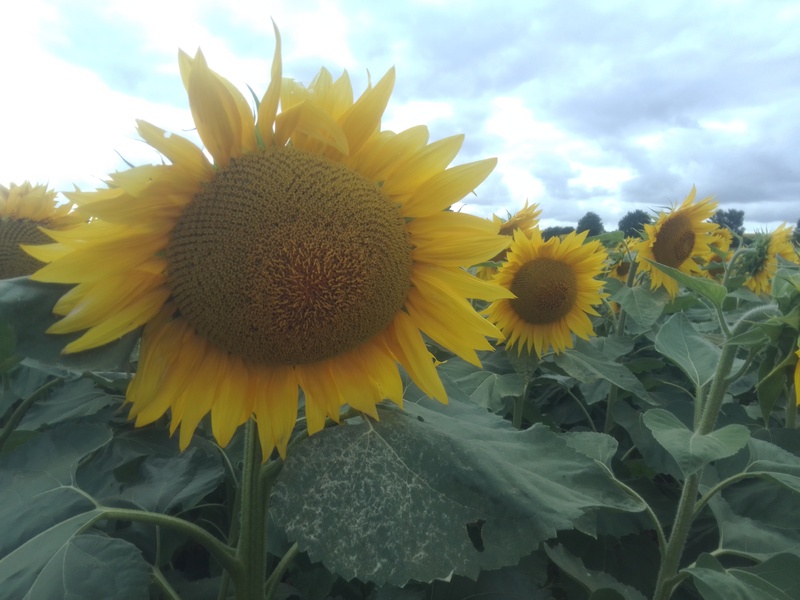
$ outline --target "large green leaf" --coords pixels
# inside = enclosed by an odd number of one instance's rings
[[[68,598],[72,600],[125,600],[148,597],[148,590],[151,579],[151,570],[136,547],[123,540],[94,535],[82,535],[69,539],[50,559],[36,578],[25,596],[25,600]]]
[[[573,449],[564,438],[539,425],[519,432],[505,421],[473,405],[452,401],[446,408],[433,402],[407,403],[405,412],[388,405],[380,408],[381,422],[363,421],[332,428],[310,438],[291,452],[273,489],[272,509],[275,519],[314,561],[320,561],[343,577],[403,586],[408,580],[429,581],[458,573],[475,579],[479,571],[515,564],[545,539],[553,537],[558,530],[571,528],[584,515],[603,507],[634,512],[643,507],[618,488],[608,476],[608,471],[593,459]],[[599,443],[606,436],[596,434]]]
[[[588,344],[579,344],[573,349],[569,349],[555,357],[554,361],[557,366],[582,383],[592,383],[598,381],[608,381],[620,388],[628,391],[648,403],[655,404],[643,385],[629,369],[622,364],[610,360],[604,353]]]
[[[57,320],[52,313],[52,309],[56,302],[71,286],[43,283],[32,281],[26,277],[12,279],[0,280],[0,320],[9,323],[13,329],[16,342],[15,352],[20,356],[33,358],[47,364],[58,365],[74,370],[103,370],[124,371],[139,333],[134,332],[102,347],[71,355],[61,355],[65,345],[79,337],[81,333],[58,335],[51,335],[44,332]]]
[[[742,425],[730,424],[705,435],[700,435],[686,427],[674,414],[662,409],[653,409],[646,412],[643,417],[644,424],[652,431],[654,437],[675,459],[683,475],[687,477],[712,462],[733,455],[746,445],[750,435],[748,429]]]
[[[74,485],[75,473],[79,462],[87,455],[108,443],[111,436],[110,431],[102,425],[78,425],[70,424],[59,427],[39,436],[8,454],[0,457],[0,523],[4,532],[0,539],[0,589],[10,598],[23,598],[52,557],[61,550],[80,529],[99,513],[95,503]]]
[[[587,569],[580,559],[571,554],[562,546],[549,547],[545,545],[545,550],[550,558],[561,570],[565,572],[573,579],[580,583],[588,592],[592,593],[604,591],[603,595],[598,595],[597,598],[609,598],[614,597],[604,590],[610,590],[619,594],[626,600],[645,600],[645,596],[637,590],[618,581],[610,575],[604,572]]]
[[[51,395],[36,403],[31,407],[20,424],[19,429],[35,430],[45,425],[52,425],[69,420],[94,414],[103,408],[112,404],[121,404],[121,398],[109,395],[97,388],[91,379],[80,379],[66,382],[56,389]]]
[[[793,600],[800,597],[800,580],[796,577],[800,569],[800,558],[787,554],[778,555],[752,567],[735,567],[726,569],[711,554],[704,554],[699,557],[694,566],[685,569],[693,578],[697,588],[705,600]]]
[[[623,286],[609,297],[609,300],[619,303],[628,316],[644,329],[649,329],[659,318],[669,300],[669,295],[665,290],[661,289],[654,291],[640,286],[634,287]]]
[[[714,376],[720,357],[720,350],[709,342],[699,333],[683,313],[677,313],[669,318],[659,330],[655,338],[655,347],[657,351],[668,358],[683,370],[692,382],[698,387],[705,385]]]
[[[719,532],[719,549],[725,552],[745,556],[757,561],[763,561],[782,553],[790,553],[800,558],[800,529],[787,529],[770,526],[761,521],[739,515],[733,512],[729,504],[717,494],[708,503],[717,521]]]
[[[652,261],[648,259],[651,265],[681,283],[688,288],[698,293],[708,299],[717,307],[721,307],[724,300],[727,294],[727,290],[724,286],[709,279],[691,276],[677,269]]]

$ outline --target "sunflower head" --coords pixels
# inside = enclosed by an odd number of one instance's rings
[[[746,252],[744,253],[740,267],[747,277],[743,285],[757,294],[770,294],[772,289],[772,280],[778,268],[778,256],[796,264],[800,262],[792,243],[792,230],[784,223],[771,233],[756,233],[753,237]]]
[[[52,262],[33,275],[38,280],[77,284],[54,307],[63,318],[50,329],[51,333],[87,332],[64,349],[68,353],[100,346],[144,324],[139,368],[126,394],[138,426],[149,423],[171,410],[173,432],[180,426],[180,445],[185,449],[202,417],[210,412],[212,433],[223,446],[249,417],[255,416],[265,458],[276,446],[283,455],[297,417],[299,388],[304,392],[308,432],[320,431],[327,417],[337,420],[344,404],[377,418],[376,404],[385,398],[402,404],[402,387],[397,362],[430,397],[448,400],[421,333],[465,359],[478,365],[476,350],[492,348],[486,337],[500,337],[500,332],[472,309],[469,297],[491,301],[512,295],[507,290],[471,276],[464,268],[495,256],[510,243],[493,222],[446,209],[480,185],[497,163],[490,159],[448,168],[462,145],[463,135],[430,143],[423,125],[398,133],[379,129],[395,81],[393,69],[356,99],[346,72],[335,80],[325,68],[307,86],[283,77],[278,36],[270,83],[255,112],[235,86],[209,68],[202,53],[178,55],[181,73],[198,133],[211,159],[190,141],[139,121],[139,135],[168,159],[168,164],[140,166],[112,175],[110,189],[70,194],[81,214],[92,219],[67,235],[51,235],[59,243],[30,253]]]
[[[506,337],[508,346],[517,345],[518,353],[525,347],[528,352],[535,351],[539,358],[552,347],[557,354],[572,346],[572,332],[584,339],[595,334],[588,315],[598,315],[592,306],[603,302],[602,283],[596,278],[602,274],[607,255],[599,241],[584,244],[588,232],[570,233],[563,240],[554,236],[545,242],[536,228],[529,239],[521,230],[516,232],[507,256],[507,261],[499,270],[494,280],[514,294],[515,298],[504,298],[494,301],[485,311],[490,321],[497,324]]]
[[[30,275],[44,264],[22,250],[20,244],[32,245],[47,244],[53,241],[40,228],[46,228],[56,230],[66,229],[78,223],[80,219],[71,211],[72,203],[58,204],[55,191],[49,190],[43,185],[32,185],[27,181],[20,185],[10,184],[9,188],[0,184],[0,279],[4,279]]]
[[[630,270],[630,254],[631,250],[640,239],[636,237],[626,237],[624,241],[620,243],[609,252],[606,276],[616,279],[626,284]]]
[[[522,231],[528,237],[532,236],[532,231],[537,227],[541,211],[538,204],[529,205],[527,200],[525,206],[513,215],[509,214],[508,218],[504,219],[496,215],[492,215],[492,220],[498,228],[498,234],[501,235],[512,237],[517,230]],[[476,275],[482,279],[491,281],[498,269],[493,266],[482,266],[477,268]],[[490,260],[490,262],[503,262],[506,258],[507,250],[503,250]]]
[[[661,212],[656,224],[644,224],[644,238],[636,244],[637,260],[642,271],[650,274],[651,290],[663,286],[674,299],[679,289],[678,282],[651,265],[647,259],[678,269],[688,274],[700,274],[702,270],[693,257],[706,255],[709,251],[709,240],[707,235],[718,226],[705,221],[716,211],[717,204],[709,196],[695,204],[696,191],[694,186],[682,204],[667,213]]]

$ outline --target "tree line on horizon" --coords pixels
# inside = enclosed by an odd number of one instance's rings
[[[567,226],[551,226],[543,229],[542,234],[544,241],[552,237],[567,234],[573,231],[580,233],[588,230],[590,236],[597,236],[606,232],[602,219],[597,213],[590,211],[580,218],[575,227]],[[617,230],[622,231],[626,237],[641,237],[645,224],[652,224],[654,220],[650,213],[640,209],[636,209],[628,212],[619,220]],[[721,227],[727,227],[731,232],[740,237],[744,236],[745,230],[743,222],[745,214],[743,210],[729,209],[725,210],[718,210],[710,220]],[[794,229],[794,239],[796,243],[800,243],[800,218]],[[734,237],[734,245],[736,242],[736,237]]]

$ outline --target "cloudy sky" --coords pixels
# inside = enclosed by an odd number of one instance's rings
[[[714,195],[723,209],[744,209],[748,229],[763,229],[800,219],[800,4],[797,0],[723,0],[648,2],[618,0],[527,0],[492,2],[484,0],[285,0],[28,0],[0,4],[0,183],[47,182],[57,190],[100,187],[106,174],[126,167],[123,159],[135,164],[160,160],[134,133],[136,117],[193,138],[193,126],[177,65],[177,48],[192,53],[201,46],[210,65],[247,93],[248,84],[260,96],[266,88],[274,44],[270,16],[276,20],[283,37],[284,75],[307,83],[323,64],[336,75],[346,68],[358,94],[366,87],[368,69],[375,80],[395,65],[398,79],[382,127],[398,131],[424,122],[434,139],[465,132],[467,141],[456,163],[497,155],[499,166],[469,200],[464,210],[485,216],[519,209],[526,199],[541,204],[544,225],[573,224],[589,210],[598,213],[610,230],[628,210],[664,208],[683,199],[694,183],[700,197]]]

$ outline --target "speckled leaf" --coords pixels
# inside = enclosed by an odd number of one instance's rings
[[[448,407],[431,402],[407,403],[405,412],[391,406],[380,407],[381,422],[363,421],[332,428],[315,435],[291,452],[274,487],[271,508],[276,519],[312,558],[345,578],[402,585],[411,579],[426,582],[456,574],[476,578],[479,571],[514,564],[559,530],[568,529],[585,514],[602,507],[634,512],[643,508],[619,489],[595,460],[573,449],[566,439],[539,425],[519,432],[503,420],[474,405],[452,401]]]
[[[694,277],[683,272],[678,269],[657,263],[648,259],[651,265],[681,283],[688,288],[700,294],[711,301],[717,306],[720,307],[727,294],[727,289],[720,284],[706,278]]]

